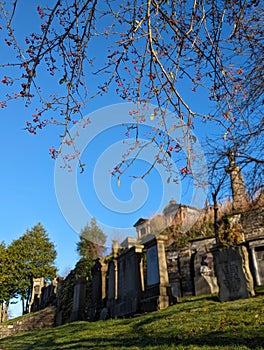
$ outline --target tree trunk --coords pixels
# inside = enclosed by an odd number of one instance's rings
[[[31,287],[28,287],[26,294],[26,300],[24,314],[30,313],[29,312],[29,305],[31,300],[32,292],[33,280],[31,283]]]
[[[218,210],[217,195],[216,193],[212,193],[213,201],[214,207],[213,205],[214,211],[214,232],[216,243],[217,244],[219,244],[219,240],[218,223]]]
[[[0,319],[0,323],[7,321],[8,311],[9,306],[9,302],[1,301],[1,310]]]
[[[21,297],[22,305],[22,315],[26,314],[25,313],[25,301],[23,296]]]

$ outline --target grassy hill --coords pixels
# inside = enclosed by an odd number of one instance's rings
[[[220,303],[216,297],[199,297],[185,298],[179,303],[164,310],[126,319],[119,319],[94,322],[75,322],[55,328],[29,332],[10,337],[0,340],[0,349],[8,350],[15,349],[21,350],[32,349],[53,350],[66,349],[70,350],[77,349],[159,349],[226,349],[230,350],[235,349],[264,349],[264,294],[262,290],[253,298],[224,303]]]

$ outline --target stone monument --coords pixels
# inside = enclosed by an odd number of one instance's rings
[[[241,246],[234,246],[218,248],[213,250],[214,260],[216,272],[217,279],[219,287],[219,298],[222,302],[226,301],[230,301],[249,297],[254,296],[254,284],[250,269],[249,268],[248,252],[245,246],[239,245]]]

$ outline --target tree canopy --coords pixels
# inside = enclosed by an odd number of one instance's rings
[[[0,247],[0,305],[1,309],[0,312],[0,322],[6,321],[7,317],[8,308],[10,303],[10,300],[17,297],[18,290],[17,285],[19,278],[16,268],[13,263],[7,247],[4,242],[1,242]]]
[[[32,293],[33,280],[34,278],[43,277],[46,279],[50,279],[54,278],[56,271],[55,263],[56,255],[54,244],[49,239],[45,229],[40,222],[32,228],[26,231],[22,236],[15,240],[6,248],[3,243],[1,246],[1,253],[0,276],[0,281],[3,280],[3,290],[1,285],[1,300],[6,301],[7,305],[14,296],[20,296],[22,301],[23,313],[29,312],[29,304]]]
[[[80,236],[80,240],[77,244],[77,250],[80,256],[85,259],[88,260],[92,260],[102,256],[102,255],[105,251],[106,236],[104,233],[97,224],[96,218],[92,218],[90,222],[90,224],[85,225],[85,226],[81,231]]]
[[[154,131],[149,138],[151,142],[157,142],[162,153],[166,154],[175,148],[175,141],[168,137],[172,126],[167,123],[166,112],[169,108],[189,131],[198,117],[205,122],[214,120],[221,129],[220,134],[224,141],[232,139],[238,135],[244,148],[244,139],[253,138],[263,130],[262,109],[263,111],[263,8],[259,0],[220,0],[216,1],[196,0],[191,1],[173,0],[164,1],[152,0],[117,0],[111,1],[83,0],[55,1],[51,6],[40,0],[35,13],[31,12],[36,23],[34,30],[21,38],[18,17],[23,5],[21,1],[15,0],[11,3],[0,2],[1,18],[1,36],[7,50],[14,49],[14,54],[9,62],[1,62],[0,66],[3,70],[2,81],[5,93],[1,95],[1,107],[5,108],[11,99],[22,99],[29,108],[33,100],[37,100],[37,107],[26,122],[25,129],[34,134],[47,125],[57,125],[63,128],[59,146],[50,150],[51,156],[55,158],[59,154],[63,143],[74,144],[74,137],[70,131],[72,125],[81,120],[86,107],[92,99],[110,93],[118,95],[121,100],[144,104],[153,102],[162,116],[157,126],[164,134],[163,142],[159,140],[161,134]],[[195,107],[192,101],[195,93],[208,100],[208,109]],[[133,128],[138,129],[144,120],[144,116],[136,116]],[[187,155],[186,172],[191,172],[191,149]],[[49,78],[49,90],[43,88],[43,75]],[[122,164],[117,170],[118,176],[122,171],[126,164]],[[136,142],[134,146],[140,150],[140,145]]]

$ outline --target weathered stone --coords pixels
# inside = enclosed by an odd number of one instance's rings
[[[74,289],[73,305],[72,312],[70,317],[70,321],[84,320],[85,318],[85,312],[86,292],[86,285],[87,281],[86,277],[76,278]]]
[[[254,285],[253,280],[249,266],[249,262],[248,255],[246,247],[242,246],[237,246],[233,247],[223,247],[214,249],[213,252],[215,265],[217,278],[219,287],[219,297],[220,301],[229,301],[249,297],[255,295],[254,289]]]
[[[218,292],[218,286],[216,277],[214,273],[213,255],[208,249],[212,247],[214,240],[210,239],[204,239],[200,241],[196,240],[195,243],[195,247],[199,247],[194,256],[194,279],[195,295],[200,295],[213,294]]]
[[[53,306],[40,311],[31,314],[24,318],[17,321],[13,321],[13,323],[9,325],[0,325],[0,339],[16,334],[32,330],[36,330],[53,327],[55,324],[55,320],[56,308]]]
[[[152,240],[146,243],[146,249],[147,279],[146,288],[143,295],[141,303],[141,311],[145,312],[164,308],[169,306],[172,298],[171,287],[169,281],[167,265],[164,242],[167,240],[167,236],[163,235],[158,235]]]
[[[257,286],[264,285],[264,237],[262,238],[253,240],[249,242],[249,251],[251,259],[250,259],[252,267],[253,278],[255,283]]]
[[[105,298],[106,294],[106,276],[107,266],[103,261],[103,259],[96,259],[95,263],[92,269],[92,277],[91,304],[89,308],[88,316],[88,320],[93,321],[97,320],[98,319],[100,315],[100,311],[103,306],[103,299]]]
[[[217,281],[216,277],[211,276],[201,275],[202,276],[195,277],[195,294],[196,296],[203,295],[207,295],[217,293],[219,289],[218,288]]]
[[[105,320],[109,318],[109,312],[107,308],[105,307],[101,310],[99,320]]]
[[[229,160],[229,166],[225,169],[228,174],[229,172],[230,176],[231,185],[233,200],[233,209],[235,210],[242,211],[248,207],[249,201],[249,200],[243,176],[240,167],[237,166],[235,158],[235,153],[230,148],[227,153],[227,156]]]
[[[147,249],[146,255],[147,261],[147,286],[152,286],[150,285],[158,284],[160,281],[159,270],[158,253],[157,249],[157,245],[155,244]]]
[[[143,245],[137,245],[125,251],[117,257],[117,263],[117,299],[115,300],[111,314],[115,317],[129,315],[139,312],[140,303],[140,299],[143,288],[142,281],[142,267],[141,269],[142,261],[142,253]]]

